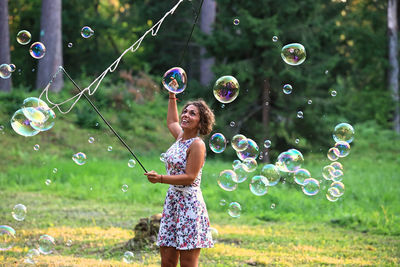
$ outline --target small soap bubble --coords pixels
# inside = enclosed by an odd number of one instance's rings
[[[79,152],[75,154],[72,157],[73,160],[76,164],[81,165],[85,164],[86,162],[87,157],[86,156],[83,152]]]
[[[266,178],[268,182],[268,186],[274,186],[279,183],[280,179],[280,174],[278,169],[275,165],[271,164],[265,164],[262,168],[260,173],[261,173],[262,176]]]
[[[311,196],[316,195],[319,191],[320,185],[318,181],[313,178],[309,178],[304,181],[302,188],[303,193],[309,196]]]
[[[345,141],[340,141],[336,143],[334,147],[338,149],[339,151],[339,157],[346,157],[350,152],[350,144]]]
[[[272,143],[271,141],[267,139],[267,140],[264,141],[264,147],[266,148],[270,148]]]
[[[123,260],[124,262],[129,264],[133,263],[134,259],[134,253],[130,251],[126,251],[123,256]]]
[[[236,175],[232,177],[232,180],[237,183],[241,183],[248,179],[249,174],[246,169],[246,168],[243,163],[240,163],[234,170],[234,171]]]
[[[329,160],[334,161],[338,160],[340,153],[339,149],[335,148],[337,147],[333,147],[328,150],[327,156]]]
[[[47,255],[52,253],[55,245],[55,241],[53,237],[49,235],[41,235],[39,239],[39,250],[41,254]]]
[[[334,89],[331,93],[331,96],[335,97],[337,94],[337,93]]]
[[[172,93],[179,94],[177,93],[182,93],[185,89],[187,85],[187,77],[186,73],[182,68],[178,67],[174,67],[166,71],[162,79],[162,83],[165,89]]]
[[[40,149],[40,145],[39,144],[35,144],[33,148],[36,152],[37,151]]]
[[[73,44],[72,43],[68,43],[68,48],[72,48],[73,46]]]
[[[18,221],[23,221],[25,218],[27,211],[27,209],[25,205],[21,204],[18,204],[14,206],[12,213],[13,218]]]
[[[95,125],[97,128],[99,125],[99,123],[97,121]]]
[[[329,72],[328,70],[325,70],[324,74],[325,73],[326,76]]]
[[[213,242],[216,243],[218,239],[219,234],[217,229],[213,228],[214,227],[209,227],[209,230],[211,234]]]
[[[0,131],[3,131],[4,130],[4,126],[2,125],[0,125]]]
[[[296,140],[295,138],[295,142],[297,145],[300,141],[301,140],[297,138]]]
[[[0,77],[3,79],[7,79],[11,77],[12,69],[10,66],[11,65],[5,64],[1,64],[0,67]]]
[[[241,205],[237,202],[233,202],[229,204],[228,209],[228,213],[231,217],[235,218],[239,218],[241,214],[241,209],[242,211]]]
[[[267,194],[268,190],[269,182],[266,177],[265,177],[261,175],[257,175],[253,177],[252,178],[250,184],[249,183],[250,190],[253,194],[257,196],[261,196]]]
[[[129,185],[126,184],[122,185],[121,189],[123,192],[127,192],[128,188],[128,186]]]
[[[235,151],[241,151],[245,150],[248,146],[247,138],[244,135],[238,134],[234,136],[233,137],[231,143],[231,144]]]
[[[307,103],[310,104],[312,104],[312,100],[310,98]]]
[[[66,246],[71,247],[73,242],[71,241],[73,240],[67,240],[66,245]]]
[[[240,163],[241,165],[241,161],[239,160],[234,160],[232,164],[233,169],[236,169],[239,165]]]
[[[235,77],[231,76],[223,76],[216,80],[216,81],[213,88],[213,93],[216,99],[220,102],[224,104],[233,102],[238,96],[239,94],[239,89],[240,87],[238,82]]]
[[[10,68],[11,68],[11,72],[13,72],[17,69],[16,68],[15,64],[11,64],[13,63],[9,64]]]
[[[334,161],[336,162],[333,162],[329,165],[332,166],[335,170],[339,170],[343,171],[343,166],[340,162]]]
[[[274,209],[276,206],[276,204],[274,203],[271,204],[271,209]]]
[[[227,191],[234,191],[237,187],[237,182],[235,182],[237,179],[236,174],[234,171],[230,170],[225,170],[220,173],[217,181],[219,186],[224,190]]]
[[[14,241],[16,232],[11,226],[5,225],[0,225],[0,251],[6,251],[10,249],[14,246]]]
[[[295,66],[302,64],[305,61],[306,57],[306,52],[304,46],[298,43],[290,43],[292,44],[288,44],[283,47],[281,52],[281,56],[285,63]]]
[[[311,178],[311,175],[309,171],[305,169],[299,169],[295,172],[294,177],[294,179],[296,183],[300,185],[304,185],[304,181],[307,179]]]
[[[269,102],[268,101],[264,103],[266,104],[264,105],[269,106]]]
[[[222,206],[225,206],[226,204],[226,200],[225,199],[221,199],[219,203],[221,207]]]
[[[338,197],[339,197],[343,195],[345,190],[345,187],[343,183],[339,181],[337,181],[333,182],[330,186],[330,188],[335,188],[337,189],[337,193],[333,196]]]
[[[30,249],[27,253],[26,257],[24,261],[24,263],[35,265],[36,263],[36,261],[35,261],[38,256],[40,256],[40,254],[39,250],[35,249]]]
[[[88,141],[90,144],[94,143],[95,139],[94,137],[89,137]]]
[[[235,26],[239,25],[240,21],[239,19],[235,19],[234,18],[233,23]]]
[[[90,38],[92,35],[93,37],[94,31],[88,26],[84,26],[81,30],[81,36],[84,38]]]
[[[215,153],[221,153],[225,150],[226,146],[226,140],[224,135],[220,133],[216,133],[212,135],[209,141],[209,146],[211,150]]]
[[[327,190],[326,197],[329,201],[334,202],[338,200],[339,198],[340,197],[335,196],[339,194],[339,190],[337,188],[331,187]]]
[[[248,172],[252,172],[256,170],[257,166],[257,162],[254,158],[248,157],[250,158],[246,158],[243,162],[243,166],[245,170],[246,171]]]
[[[136,166],[136,161],[134,159],[130,159],[128,162],[128,167],[132,168]]]
[[[249,138],[247,138],[247,142],[248,144],[245,150],[241,151],[236,151],[237,156],[240,160],[244,161],[247,158],[251,158],[255,159],[258,157],[259,153],[259,148],[256,142],[253,140]]]
[[[333,173],[334,175],[335,168],[333,166],[329,165],[328,165],[324,167],[322,171],[323,178],[326,180],[332,180],[334,176]]]
[[[297,114],[297,118],[302,119],[303,119],[303,112],[302,111],[298,111]]]
[[[32,44],[29,50],[31,56],[36,59],[40,59],[44,57],[46,52],[46,48],[43,43],[39,42],[36,42]]]
[[[112,149],[112,146],[108,146],[107,151],[110,151],[108,152],[112,151],[113,147]]]
[[[272,39],[273,42],[277,42],[278,41],[278,37],[277,36],[273,36]]]
[[[17,33],[17,42],[20,44],[24,45],[28,44],[31,40],[31,34],[30,32],[25,30],[22,30]]]
[[[50,179],[46,179],[45,183],[48,187],[51,183],[51,180]]]
[[[290,84],[285,84],[283,87],[283,92],[286,94],[291,94],[293,88],[292,87]]]
[[[165,162],[166,160],[166,153],[161,153],[160,156],[160,161]]]
[[[235,122],[233,121],[231,121],[230,124],[231,127],[235,127]]]

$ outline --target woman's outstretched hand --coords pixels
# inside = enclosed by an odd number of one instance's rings
[[[149,172],[144,174],[146,177],[147,175],[148,180],[152,183],[156,183],[160,182],[161,178],[161,175],[157,174],[158,173],[157,172],[153,171],[153,170]]]

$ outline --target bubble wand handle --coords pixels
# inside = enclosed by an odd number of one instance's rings
[[[119,140],[128,150],[131,154],[136,160],[140,165],[142,168],[146,173],[148,172],[140,161],[129,146],[126,143],[113,128],[110,124],[103,116],[97,108],[87,96],[83,92],[83,95],[96,112],[106,124],[113,133]],[[81,93],[82,91],[78,85],[75,82],[69,75],[62,66],[61,68],[62,70],[67,77]]]

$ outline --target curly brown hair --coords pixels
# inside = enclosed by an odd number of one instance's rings
[[[199,133],[202,136],[206,136],[211,133],[212,129],[215,124],[215,117],[213,112],[206,103],[203,99],[197,99],[199,100],[190,101],[186,103],[182,109],[182,110],[181,114],[189,105],[193,105],[197,107],[199,111],[200,119],[199,124],[200,122]]]

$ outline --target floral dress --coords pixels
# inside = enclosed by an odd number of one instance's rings
[[[158,246],[174,247],[179,250],[188,250],[198,248],[209,248],[214,246],[209,228],[210,225],[207,211],[200,187],[202,169],[191,185],[170,185],[165,200],[157,243]],[[191,139],[185,140],[178,139],[165,153],[165,162],[168,175],[177,175],[185,173],[187,157],[187,150],[197,137]]]

